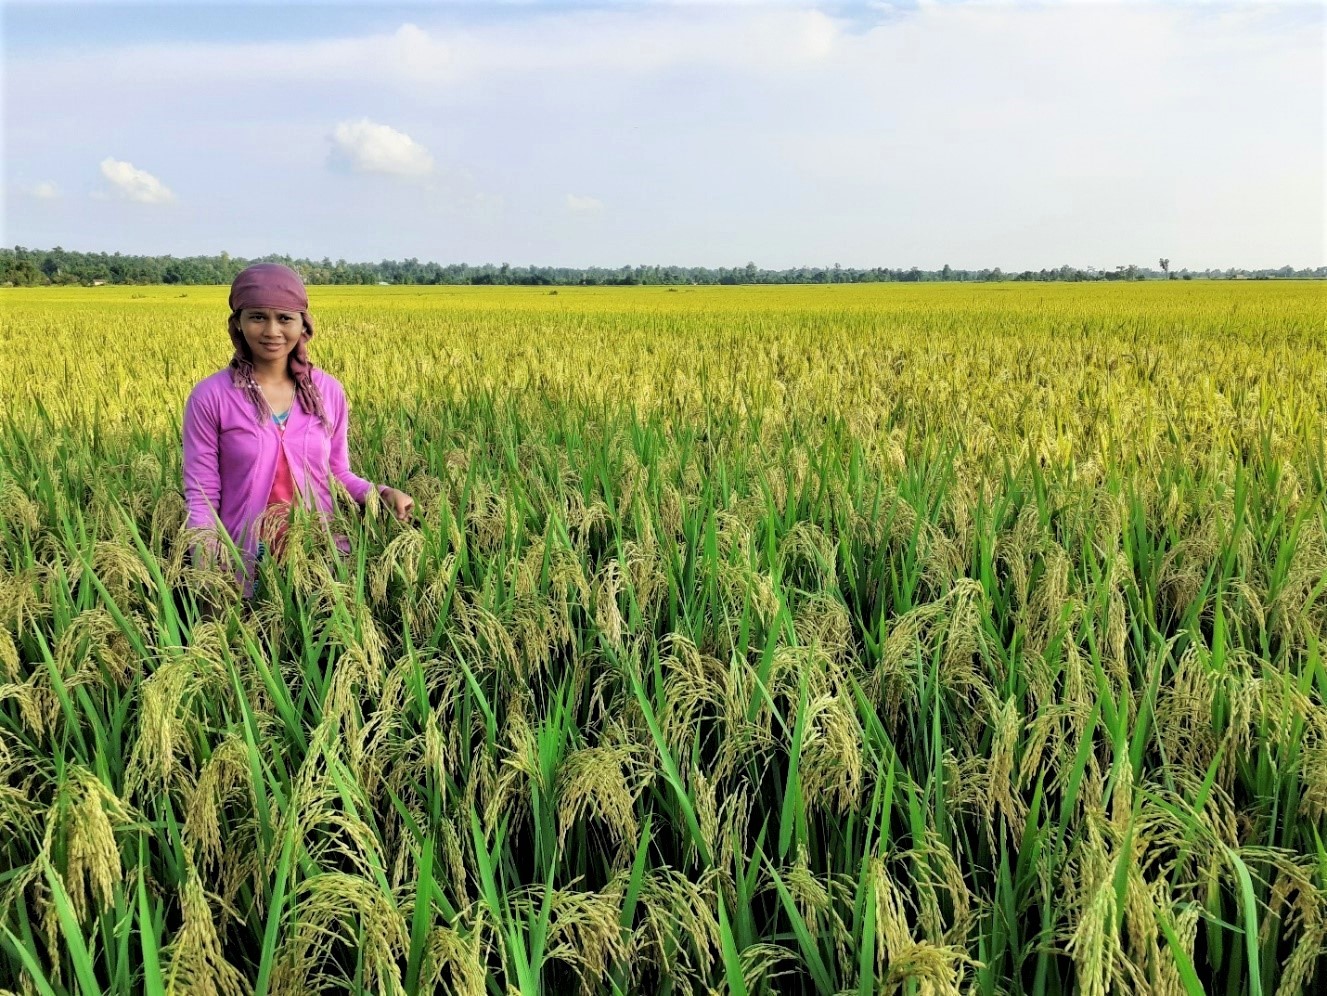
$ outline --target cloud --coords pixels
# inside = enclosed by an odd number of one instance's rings
[[[1108,265],[1167,254],[1179,265],[1323,261],[1323,5],[1171,3],[905,0],[873,7],[839,3],[798,10],[789,1],[678,3],[590,4],[480,14],[465,5],[402,10],[361,3],[354,18],[298,17],[318,30],[284,32],[279,42],[256,30],[130,42],[112,36],[63,39],[39,50],[6,52],[8,162],[31,183],[59,175],[65,203],[72,193],[60,167],[82,147],[145,150],[166,133],[190,153],[178,162],[153,158],[199,214],[144,238],[152,246],[214,245],[234,223],[232,252],[256,236],[221,209],[232,198],[195,199],[193,189],[246,190],[307,221],[297,229],[314,253],[605,260],[662,258],[719,264],[755,257],[767,266],[840,259],[845,265],[997,265],[1010,269],[1066,262]],[[6,224],[33,244],[55,239],[52,202],[21,188]],[[232,151],[267,127],[289,138],[274,155],[237,160]],[[415,174],[412,182],[349,182],[325,169],[329,151],[340,169]],[[122,211],[89,219],[104,243],[131,247]],[[398,212],[371,234],[324,209],[330,197],[365,220]],[[99,109],[107,101],[140,109],[130,120],[114,121]],[[235,15],[259,25],[261,8],[245,5]],[[56,120],[40,111],[53,100],[68,108]],[[162,212],[142,210],[134,221],[148,227]]]
[[[122,198],[141,203],[150,204],[168,203],[175,199],[174,193],[157,178],[146,171],[137,168],[127,161],[121,161],[108,156],[100,162],[101,173]]]
[[[433,159],[428,150],[404,133],[386,125],[363,118],[356,121],[345,121],[338,124],[330,137],[333,143],[332,160],[335,165],[346,165],[358,172],[371,172],[405,176],[421,176],[429,174],[433,169]]]
[[[566,207],[571,213],[584,215],[601,213],[605,207],[602,201],[593,197],[568,193],[565,198]]]
[[[47,200],[51,200],[56,199],[60,196],[60,192],[56,184],[50,181],[43,181],[31,187],[29,191],[30,195],[38,199]]]

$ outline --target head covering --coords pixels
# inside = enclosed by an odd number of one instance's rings
[[[232,282],[229,299],[231,310],[228,329],[235,351],[230,363],[232,382],[246,393],[253,403],[259,423],[273,414],[253,375],[252,356],[239,325],[239,313],[246,308],[270,308],[301,313],[305,331],[288,358],[288,368],[296,383],[296,392],[302,409],[329,426],[321,396],[311,377],[313,365],[307,354],[307,341],[314,333],[314,323],[308,312],[307,292],[298,273],[289,267],[275,263],[256,263],[242,270]]]
[[[314,327],[308,312],[308,299],[305,287],[298,273],[289,267],[276,263],[257,263],[246,268],[237,275],[231,286],[229,302],[232,313],[247,308],[270,308],[300,312],[309,335],[313,335]]]

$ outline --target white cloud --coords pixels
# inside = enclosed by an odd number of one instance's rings
[[[223,41],[197,36],[124,46],[111,39],[6,57],[8,160],[32,180],[54,176],[79,147],[141,149],[165,132],[193,150],[185,165],[158,165],[190,189],[247,190],[308,221],[298,229],[315,254],[612,261],[625,258],[774,265],[837,260],[850,264],[1036,267],[1053,263],[1112,265],[1164,253],[1182,266],[1323,262],[1323,9],[1320,5],[1176,2],[917,2],[796,9],[777,1],[663,4],[589,5],[472,16],[470,7],[414,8],[412,25],[384,10],[346,21],[345,35]],[[52,240],[50,203],[23,189],[7,224]],[[352,184],[321,169],[332,151],[342,168],[416,175],[415,183]],[[398,211],[371,251],[357,225],[324,211],[332,196],[358,219]],[[219,222],[190,217],[169,237],[217,245]],[[131,122],[113,120],[75,96],[89,91],[140,111]],[[235,158],[233,149],[277,133],[287,139],[272,156]],[[105,243],[128,239],[121,212],[104,213]],[[57,122],[39,112],[52,98],[69,105]],[[253,236],[237,220],[231,252]],[[222,213],[222,196],[195,210]],[[430,122],[446,122],[445,141]]]
[[[383,173],[404,176],[424,176],[433,170],[433,159],[428,150],[404,133],[386,125],[364,118],[354,121],[345,121],[338,124],[331,135],[334,162],[348,164],[354,171]]]
[[[603,211],[604,205],[602,201],[594,197],[568,193],[565,198],[565,203],[568,210],[574,214],[595,214]]]
[[[45,181],[37,184],[30,188],[30,195],[38,199],[47,200],[57,199],[60,195],[60,192],[56,184],[50,181]]]
[[[126,199],[141,203],[152,204],[167,203],[175,200],[175,194],[156,177],[144,170],[138,169],[129,162],[107,157],[100,162],[100,169],[102,174],[120,196]]]

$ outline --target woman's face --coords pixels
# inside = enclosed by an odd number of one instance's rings
[[[301,312],[278,309],[246,308],[240,312],[239,323],[241,331],[254,359],[262,361],[280,361],[286,359],[299,342],[305,330]]]

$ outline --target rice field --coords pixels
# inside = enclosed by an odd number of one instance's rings
[[[345,501],[336,524],[353,542],[342,558],[314,522],[295,523],[286,567],[265,566],[261,596],[243,603],[231,575],[191,564],[180,475],[180,419],[188,390],[227,362],[226,287],[9,289],[0,298],[0,987],[13,993],[826,994],[1299,994],[1327,983],[1327,297],[1315,283],[1152,283],[1137,285],[876,285],[739,288],[309,288],[318,330],[309,352],[347,388],[354,470],[416,497],[415,524]]]

